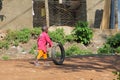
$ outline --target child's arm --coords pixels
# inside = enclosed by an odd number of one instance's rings
[[[50,48],[52,46],[52,42],[49,36],[48,35],[47,33],[45,37],[46,39],[46,40],[49,44]]]

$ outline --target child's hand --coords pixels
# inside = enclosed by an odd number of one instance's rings
[[[50,44],[49,47],[52,47]]]

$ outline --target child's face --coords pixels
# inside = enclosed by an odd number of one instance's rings
[[[45,32],[48,33],[48,28],[46,28]]]

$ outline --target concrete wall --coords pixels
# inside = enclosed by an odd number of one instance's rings
[[[0,30],[7,29],[11,29],[16,30],[27,27],[28,28],[32,28],[33,24],[31,23],[33,23],[32,19],[33,21],[32,10],[32,0],[4,0],[2,1],[3,5],[2,3],[2,8],[0,12],[0,20],[1,18],[0,25]]]
[[[24,28],[26,27],[31,28],[33,27],[33,22],[32,7],[32,0],[3,0],[3,6],[0,12],[0,29],[16,29],[14,30]],[[103,10],[102,12],[102,10],[104,6],[104,0],[81,0],[82,5],[79,7],[81,7],[80,10],[80,16],[79,16],[75,19],[79,18],[77,19],[83,20],[87,20],[92,28],[93,27],[99,28],[100,26],[102,15]],[[84,9],[85,8],[87,9]]]
[[[89,23],[91,27],[99,28],[101,23],[102,16],[104,5],[104,0],[87,0],[87,20]]]

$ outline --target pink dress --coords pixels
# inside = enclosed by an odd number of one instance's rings
[[[37,42],[38,48],[38,50],[43,50],[46,54],[47,50],[47,46],[46,46],[48,42],[50,47],[52,46],[52,41],[51,41],[49,36],[46,32],[42,32],[38,38]]]

